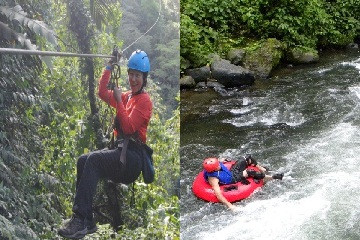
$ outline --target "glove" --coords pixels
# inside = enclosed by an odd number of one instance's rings
[[[223,162],[230,162],[232,160],[230,160],[226,158],[225,158]]]
[[[257,161],[249,154],[245,156],[245,159],[249,167],[250,166],[252,165],[255,166],[257,165]]]
[[[119,52],[118,47],[115,46],[112,53],[113,58],[109,61],[109,63],[114,64],[118,63],[121,57],[121,53]]]
[[[111,55],[114,57],[112,58],[108,61],[107,67],[106,65],[106,69],[111,70],[113,70],[114,67],[112,66],[115,64],[117,64],[120,59],[121,55],[119,52],[117,47],[115,45],[113,51]]]

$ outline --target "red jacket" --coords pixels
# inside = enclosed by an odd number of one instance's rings
[[[118,119],[120,123],[121,128],[124,134],[129,135],[138,132],[140,140],[145,143],[146,141],[146,137],[147,127],[149,123],[151,117],[152,111],[152,103],[148,93],[144,92],[133,96],[129,99],[129,95],[131,94],[131,91],[126,92],[121,94],[122,102],[119,104],[117,103],[113,95],[113,91],[107,89],[107,85],[110,79],[111,71],[109,70],[104,70],[102,75],[99,81],[99,90],[98,94],[101,99],[109,104],[116,109],[116,114]]]

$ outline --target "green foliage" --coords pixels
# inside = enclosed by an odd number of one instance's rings
[[[218,32],[222,33],[226,33],[231,32],[238,29],[241,22],[239,22],[241,16],[238,1],[225,1],[215,0],[209,1],[202,0],[198,1],[189,1],[183,4],[182,9],[182,14],[189,16],[193,20],[196,25],[200,25],[205,26],[203,30],[211,28]]]
[[[161,118],[169,118],[173,110],[177,108],[177,102],[174,100],[179,89],[179,51],[180,47],[179,22],[179,11],[178,7],[179,1],[174,0],[168,1],[160,0],[123,0],[122,3],[123,16],[120,31],[118,37],[124,40],[123,49],[129,47],[124,53],[124,57],[128,58],[131,53],[137,49],[142,49],[148,54],[151,66],[150,77],[161,87],[159,92],[167,108],[161,114]],[[159,19],[154,27],[143,37],[134,43],[134,41],[147,31],[155,22],[159,16]],[[161,2],[161,11],[160,9],[159,2]]]
[[[348,44],[352,42],[356,36],[360,36],[360,27],[359,25],[360,21],[360,17],[358,13],[360,10],[360,0],[346,0],[344,1],[324,1],[326,2],[325,6],[327,11],[331,17],[330,24],[328,23],[327,25],[329,29],[321,40],[321,45],[332,45],[343,46]]]
[[[117,19],[121,18],[121,14],[117,14],[116,12],[118,8],[118,6],[114,6],[113,3],[115,1],[109,0],[90,0],[89,4],[90,6],[90,13],[95,23],[98,30],[100,30],[108,23],[107,21],[111,18],[117,18]]]
[[[208,39],[210,38],[204,36],[202,40],[201,29],[201,25],[196,25],[194,21],[188,16],[184,14],[181,14],[181,25],[180,32],[181,38],[180,47],[181,45],[180,51],[181,55],[180,62],[181,69],[185,69],[191,66],[196,66],[204,65],[207,61],[207,55],[211,48],[211,45]]]
[[[0,40],[4,40],[11,43],[19,43],[21,46],[31,50],[37,50],[38,46],[32,43],[32,41],[26,36],[26,31],[29,30],[33,33],[37,34],[43,38],[49,43],[50,43],[55,47],[57,47],[57,42],[56,37],[53,30],[49,29],[49,27],[42,21],[37,20],[27,17],[28,13],[24,11],[20,5],[17,5],[13,7],[3,6],[0,5],[0,14],[6,17],[5,21],[10,23],[11,28],[7,25],[0,21],[0,32],[2,33],[0,36]],[[48,67],[52,69],[52,65],[49,56],[41,58]],[[13,28],[18,31],[13,30]]]
[[[270,38],[275,38],[286,44],[288,47],[301,46],[312,48],[331,46],[344,46],[353,41],[359,34],[360,18],[358,14],[360,10],[360,0],[335,1],[313,0],[286,1],[264,0],[253,1],[249,0],[233,1],[204,0],[196,1],[188,0],[183,2],[181,10],[182,17],[181,34],[181,47],[186,49],[181,51],[182,69],[190,67],[196,67],[204,64],[203,56],[213,52],[222,54],[224,50],[218,37],[233,39],[239,38],[241,43],[246,46],[247,41],[253,39],[260,40]]]
[[[0,7],[0,12],[5,15],[11,21],[16,21],[26,27],[30,28],[31,30],[37,34],[46,38],[48,42],[52,43],[53,45],[57,46],[57,41],[53,31],[49,29],[47,25],[44,22],[36,20],[31,19],[27,17],[26,18],[27,13],[23,11],[22,7],[20,5],[16,5],[14,8],[10,8],[6,6]],[[24,41],[22,45],[25,45]]]
[[[258,26],[254,26],[257,30],[254,29],[259,36],[263,31],[268,37],[274,37],[284,42],[290,46],[297,45],[301,45],[315,48],[316,46],[318,38],[327,28],[326,24],[330,16],[325,11],[321,0],[300,0],[302,1],[282,2],[276,2],[271,1],[259,7],[262,8],[270,8],[264,15],[262,21],[258,22]]]

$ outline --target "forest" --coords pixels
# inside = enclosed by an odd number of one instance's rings
[[[256,48],[263,41],[269,38],[275,38],[283,44],[284,51],[288,52],[295,48],[309,50],[313,49],[318,50],[334,48],[343,48],[349,44],[360,40],[360,0],[310,0],[288,1],[262,0],[221,1],[217,0],[181,0],[181,29],[181,70],[203,66],[209,63],[210,59],[209,54],[215,53],[224,56],[231,48]],[[286,62],[286,54],[282,60]]]
[[[136,48],[146,51],[152,64],[146,91],[150,94],[154,107],[147,135],[147,144],[154,149],[153,159],[156,171],[155,180],[152,184],[145,184],[141,177],[133,184],[127,185],[104,181],[99,184],[94,205],[94,210],[99,230],[91,236],[97,239],[179,239],[179,147],[180,129],[179,96],[179,17],[180,7],[178,1],[154,0],[117,1],[113,0],[31,0],[0,0],[0,48],[6,48],[111,55],[114,45],[124,50],[121,61],[122,73],[119,84],[127,90],[126,60]],[[108,144],[113,111],[97,97],[97,84],[107,60],[100,58],[50,57],[31,55],[17,55],[0,53],[0,239],[57,239],[57,231],[63,220],[71,216],[76,177],[76,162],[79,155],[104,147]],[[147,32],[154,23],[154,27]]]

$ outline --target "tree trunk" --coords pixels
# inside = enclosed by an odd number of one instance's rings
[[[68,0],[67,5],[70,17],[69,28],[74,34],[76,37],[81,53],[91,53],[91,48],[90,39],[93,37],[94,33],[90,26],[91,21],[88,14],[84,4],[82,0]],[[91,124],[96,136],[96,140],[95,144],[97,149],[101,149],[105,147],[105,143],[103,140],[103,134],[99,117],[98,109],[96,105],[95,86],[94,70],[94,66],[93,59],[87,58],[83,62],[83,66],[82,68],[87,76],[88,84],[88,96],[90,103],[91,115],[90,113]]]

